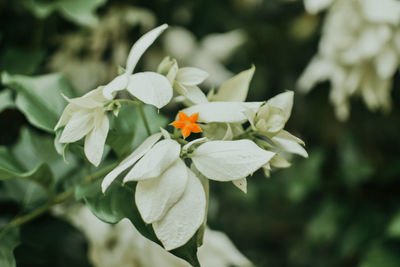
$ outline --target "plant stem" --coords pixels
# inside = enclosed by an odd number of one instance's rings
[[[138,107],[139,110],[144,124],[148,135],[150,136],[151,135],[151,131],[145,114],[142,103],[140,103],[139,102]]]
[[[13,228],[24,224],[36,218],[46,212],[55,205],[65,202],[73,196],[75,191],[75,187],[72,187],[67,190],[61,193],[49,200],[49,202],[27,214],[16,218],[7,224],[0,233],[0,240]],[[95,173],[91,175],[86,176],[82,183],[82,184],[86,184],[92,182],[97,179],[101,177],[116,167],[117,163],[110,165]]]
[[[133,105],[136,105],[139,110],[141,116],[146,129],[148,135],[150,136],[151,134],[151,132],[149,124],[146,116],[144,111],[142,102],[128,99],[119,99],[117,100],[113,100],[121,103],[125,103]]]

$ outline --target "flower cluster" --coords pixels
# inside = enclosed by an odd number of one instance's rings
[[[106,192],[108,187],[123,173],[123,183],[136,181],[135,199],[136,205],[144,222],[152,225],[155,234],[166,250],[173,250],[182,246],[190,240],[200,228],[204,230],[206,219],[208,180],[232,183],[246,193],[247,177],[262,168],[268,176],[272,167],[281,168],[289,167],[288,157],[292,153],[307,157],[302,141],[283,129],[290,116],[293,104],[293,92],[284,92],[265,102],[245,102],[250,82],[255,70],[254,66],[242,72],[223,83],[216,92],[212,91],[206,96],[198,86],[209,76],[205,71],[191,67],[179,68],[176,60],[168,57],[161,62],[157,72],[144,72],[132,74],[136,64],[143,53],[168,26],[163,25],[147,33],[134,44],[128,58],[125,72],[117,77],[108,84],[95,90],[80,98],[71,99],[57,127],[65,126],[59,142],[73,142],[85,136],[85,152],[88,159],[95,165],[99,164],[108,130],[107,111],[113,110],[115,116],[118,112],[118,99],[114,99],[117,91],[126,90],[139,101],[161,108],[170,102],[175,91],[176,98],[187,106],[178,113],[176,119],[171,125],[176,129],[171,133],[161,128],[160,132],[151,135],[113,170],[105,176],[102,185],[102,191]]]
[[[315,13],[328,8],[318,52],[300,78],[298,84],[301,90],[308,91],[318,82],[326,80],[331,81],[331,89],[330,98],[336,109],[336,114],[339,119],[344,120],[349,116],[349,98],[354,95],[360,95],[371,110],[381,109],[389,111],[391,104],[390,93],[393,77],[399,66],[400,54],[400,2],[395,0],[305,0],[305,6],[308,12]]]

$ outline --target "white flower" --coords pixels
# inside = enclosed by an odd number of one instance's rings
[[[245,42],[246,37],[243,31],[239,30],[235,30],[224,33],[215,33],[207,35],[202,40],[197,41],[195,36],[189,31],[183,28],[177,27],[172,27],[166,34],[164,40],[164,46],[167,54],[175,58],[181,63],[185,65],[192,66],[202,69],[212,74],[205,82],[207,86],[212,86],[219,85],[234,75],[222,64],[231,57],[236,49]]]
[[[84,151],[87,158],[90,162],[96,166],[98,166],[101,160],[107,135],[109,128],[109,121],[107,116],[104,111],[104,104],[108,102],[109,100],[103,97],[103,87],[96,88],[98,89],[93,90],[81,97],[70,99],[66,98],[69,103],[66,107],[55,128],[55,130],[61,127],[65,126],[65,127],[60,138],[60,143],[73,143],[85,136]]]
[[[292,135],[283,129],[290,116],[293,105],[293,99],[294,93],[291,91],[287,91],[276,96],[270,99],[262,106],[259,109],[256,113],[249,110],[247,113],[248,118],[254,130],[258,132],[270,140],[276,147],[271,146],[271,148],[278,153],[283,151],[300,155],[304,157],[308,157],[308,154],[304,148],[304,142],[300,139]],[[283,157],[276,155],[271,162],[271,166],[280,168],[289,167],[290,165]]]
[[[202,103],[208,101],[205,95],[198,86],[201,83],[208,77],[208,73],[198,68],[190,67],[179,68],[176,60],[167,57],[159,64],[159,72],[165,74],[168,79],[176,92],[183,96],[192,103],[197,104]]]
[[[160,108],[166,105],[172,99],[172,88],[168,80],[164,76],[154,72],[141,72],[132,74],[137,63],[142,55],[155,40],[168,26],[163,24],[142,36],[132,47],[128,56],[125,73],[118,76],[105,86],[104,91],[104,96],[108,99],[113,99],[113,93],[121,90],[126,89],[134,96],[146,104],[150,104]]]
[[[180,144],[171,139],[167,139],[157,142],[163,134],[159,133],[146,139],[144,143],[137,149],[115,169],[104,178],[102,186],[104,192],[110,183],[122,172],[133,165],[132,169],[125,175],[124,182],[134,181],[138,181],[136,188],[135,198],[136,204],[144,222],[152,224],[156,235],[166,249],[171,250],[179,247],[185,244],[195,233],[204,221],[206,204],[205,193],[203,187],[198,179],[179,157],[181,150]]]
[[[300,90],[307,92],[319,82],[327,80],[331,82],[330,100],[334,104],[337,117],[341,120],[348,119],[350,107],[349,98],[354,95],[358,95],[363,98],[369,109],[374,110],[378,109],[389,110],[391,106],[390,91],[392,87],[392,80],[400,62],[400,2],[393,0],[333,0],[329,1],[305,0],[307,10],[312,13],[319,11],[323,7],[330,6],[323,27],[323,32],[318,53],[311,61],[298,81],[298,86]]]

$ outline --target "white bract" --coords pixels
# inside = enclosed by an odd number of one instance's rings
[[[118,76],[105,86],[104,91],[104,96],[108,99],[112,99],[115,92],[126,89],[134,96],[146,104],[151,104],[158,108],[165,106],[172,99],[172,88],[169,82],[164,76],[154,72],[143,72],[132,74],[141,56],[155,40],[168,26],[163,24],[142,36],[132,47],[128,56],[125,73]]]
[[[298,81],[298,87],[303,91],[307,92],[319,82],[327,80],[331,83],[330,99],[335,107],[337,117],[341,120],[346,120],[350,112],[349,98],[355,95],[361,96],[369,109],[374,110],[380,108],[387,112],[391,106],[390,93],[393,77],[399,66],[400,60],[400,2],[395,0],[305,0],[305,6],[310,13],[315,13],[328,7],[327,15],[323,26],[323,30],[318,53],[311,61]]]
[[[198,68],[190,67],[179,68],[176,60],[166,57],[160,64],[158,68],[158,72],[165,74],[168,79],[176,92],[186,98],[184,99],[190,101],[190,103],[197,104],[207,102],[207,98],[198,86],[201,83],[208,77],[208,73]]]
[[[253,142],[249,140],[238,140],[234,141],[213,141],[207,142],[201,145],[195,150],[191,156],[194,165],[203,175],[210,179],[218,181],[232,181],[247,177],[263,166],[268,163],[275,154],[274,152],[264,150],[259,147]]]
[[[193,236],[204,220],[206,203],[205,194],[203,187],[198,179],[179,157],[181,149],[180,145],[175,140],[169,139],[165,139],[157,142],[162,133],[148,137],[144,143],[129,156],[115,169],[107,175],[103,181],[103,191],[105,191],[112,181],[122,172],[133,165],[132,169],[128,173],[124,178],[124,182],[137,181],[135,197],[136,205],[145,223],[153,224],[154,232],[168,251],[179,247],[183,245]]]
[[[66,107],[55,128],[55,130],[61,127],[65,126],[59,141],[62,143],[72,143],[79,140],[85,136],[84,151],[87,158],[93,165],[98,166],[102,157],[105,143],[109,128],[109,121],[104,109],[104,105],[109,101],[103,97],[103,87],[100,87],[80,97],[70,99],[65,97],[69,103]]]

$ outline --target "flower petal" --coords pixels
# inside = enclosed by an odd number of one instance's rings
[[[160,177],[154,179],[139,181],[136,188],[135,199],[137,207],[145,223],[152,223],[162,218],[165,214],[182,196],[185,190],[188,178],[188,173],[186,165],[179,157],[166,171],[162,173]]]
[[[255,69],[254,65],[249,69],[241,72],[223,83],[215,95],[213,96],[212,101],[240,102],[244,102],[246,99],[250,83],[252,79]]]
[[[285,117],[285,121],[287,121],[290,117],[293,105],[293,101],[294,93],[293,91],[288,91],[283,93],[282,93],[275,96],[267,101],[267,102],[270,106],[278,108],[282,110],[283,110]]]
[[[106,139],[109,129],[109,121],[107,115],[103,113],[102,109],[99,108],[96,112],[97,113],[95,119],[94,127],[90,133],[86,136],[84,146],[84,151],[87,158],[91,163],[97,167],[101,160],[103,153]]]
[[[175,205],[171,207],[163,218],[153,224],[153,228],[158,238],[161,242],[166,250],[172,250],[181,246],[188,242],[202,224],[205,216],[206,202],[205,192],[201,183],[191,170],[187,168],[188,174],[188,179],[186,188],[184,193],[180,200]]]
[[[204,175],[210,179],[218,181],[230,181],[240,179],[253,173],[271,160],[271,158],[276,154],[273,152],[264,150],[257,146],[253,141],[247,140],[238,140],[234,141],[211,141],[201,145],[192,153],[192,160],[196,168]]]
[[[59,120],[54,128],[54,130],[56,130],[61,127],[65,126],[72,117],[74,113],[78,110],[78,108],[77,106],[72,104],[68,104],[65,108]]]
[[[118,175],[137,162],[145,153],[149,151],[154,144],[161,138],[162,134],[161,133],[157,133],[155,134],[150,136],[138,147],[126,158],[113,170],[104,177],[102,184],[102,192],[104,193],[109,186],[118,176]]]
[[[233,180],[232,183],[238,188],[245,193],[247,193],[247,180],[246,178],[242,178],[242,179]]]
[[[62,143],[71,143],[77,141],[87,134],[93,127],[94,125],[93,110],[86,109],[82,109],[74,113],[66,125],[61,136],[60,141]]]
[[[170,102],[173,94],[173,90],[171,85],[167,78],[164,76],[154,72],[143,72],[130,75],[128,84],[127,88],[129,92],[143,102],[147,104],[151,104],[158,108],[161,108]]]
[[[304,3],[305,7],[308,13],[315,14],[329,7],[331,4],[333,0],[305,0]]]
[[[400,2],[393,0],[364,0],[362,5],[364,15],[367,20],[374,23],[383,23],[398,24],[400,17]]]
[[[129,76],[126,74],[122,74],[113,79],[113,80],[104,87],[103,92],[104,97],[110,100],[114,98],[113,93],[118,91],[123,90],[127,88]]]
[[[271,140],[279,146],[284,151],[292,153],[297,154],[306,158],[308,157],[308,153],[307,152],[300,144],[304,144],[303,141],[296,137],[290,134],[289,132],[282,130],[282,131],[278,133],[278,134],[271,138]]]
[[[132,74],[135,67],[137,63],[143,54],[148,48],[157,38],[168,26],[167,24],[164,24],[148,32],[139,38],[132,47],[129,53],[126,65],[126,73],[128,74]]]
[[[207,103],[203,103],[193,106],[187,108],[182,111],[189,115],[199,112],[199,122],[203,122],[207,123],[214,122],[226,122],[230,123],[239,122],[244,122],[248,119],[244,113],[248,108],[256,112],[263,102],[208,102]]]
[[[171,139],[163,140],[155,144],[136,164],[131,170],[124,178],[124,182],[133,181],[137,181],[159,177],[179,156],[180,152],[180,145],[175,141]]]
[[[208,73],[200,69],[192,67],[185,67],[179,69],[176,76],[175,80],[183,85],[190,86],[192,86],[197,85],[203,82],[209,75]]]

